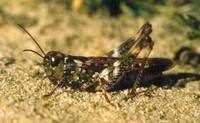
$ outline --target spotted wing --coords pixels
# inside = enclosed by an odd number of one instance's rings
[[[92,70],[98,72],[102,71],[104,69],[113,65],[113,63],[121,59],[118,57],[114,58],[110,57],[101,57],[93,56],[89,57],[79,56],[73,56],[74,59],[82,62],[82,68]],[[169,59],[165,58],[148,58],[145,67],[145,73],[159,73],[165,71],[169,69],[173,66],[173,62]],[[135,58],[137,59],[133,59],[133,61],[135,65],[135,69],[137,69],[139,68],[139,64],[145,60],[142,58]],[[135,57],[133,56],[132,56],[133,58]]]

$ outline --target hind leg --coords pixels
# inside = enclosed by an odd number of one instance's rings
[[[139,81],[139,79],[146,63],[146,59],[147,59],[153,47],[153,42],[149,36],[149,35],[151,32],[151,25],[147,23],[145,25],[144,24],[140,30],[139,30],[134,43],[134,40],[128,40],[124,43],[119,46],[118,49],[114,50],[114,52],[110,55],[114,57],[116,56],[121,58],[120,59],[114,62],[112,66],[106,68],[96,75],[94,81],[98,81],[100,84],[99,85],[102,90],[103,90],[104,94],[105,95],[107,89],[108,90],[112,87],[119,81],[123,78],[126,73],[131,71],[133,68],[135,64],[135,62],[134,61],[143,49],[146,50],[147,48],[147,52],[144,52],[144,58],[143,62],[140,63],[141,65],[136,76],[136,79],[133,86],[132,90],[132,94],[135,90]],[[107,96],[104,97],[108,100]],[[107,101],[110,102],[110,101],[111,100]]]
[[[148,22],[144,24],[139,30],[136,35],[136,36],[130,38],[117,47],[116,49],[112,50],[108,53],[106,54],[110,57],[122,57],[126,55],[127,55],[128,52],[134,47],[136,47],[133,45],[138,45],[136,44],[140,42],[147,36],[149,36],[152,31],[152,27],[151,24],[149,24]],[[132,55],[134,55],[133,53]]]

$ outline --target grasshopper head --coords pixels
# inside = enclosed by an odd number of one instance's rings
[[[62,53],[55,51],[51,51],[46,54],[45,55],[43,59],[43,61],[44,69],[48,78],[52,81],[56,83],[57,83],[57,81],[61,79],[63,76],[64,65],[64,61],[65,55]]]
[[[76,68],[76,64],[73,59],[69,56],[67,56],[60,52],[56,51],[51,51],[47,53],[43,52],[45,51],[43,50],[35,39],[22,25],[18,24],[18,25],[24,32],[28,34],[28,35],[38,47],[42,53],[42,54],[36,51],[30,49],[26,49],[22,51],[28,51],[34,53],[42,58],[43,58],[43,63],[45,71],[47,76],[54,84],[58,84],[59,82],[64,80],[64,78],[68,80],[73,80],[72,75],[76,74],[75,72]]]
[[[72,80],[73,82],[76,72],[76,64],[73,59],[70,55],[67,56],[60,52],[54,51],[50,51],[44,56],[44,60],[43,63],[45,71],[47,76],[54,84],[58,84],[58,82],[63,80],[64,78],[68,80],[68,81]]]

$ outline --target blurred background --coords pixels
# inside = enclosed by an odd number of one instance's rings
[[[38,49],[28,37],[17,27],[17,23],[23,25],[38,41],[45,51],[54,50],[58,50],[67,54],[82,55],[101,55],[106,54],[110,50],[116,48],[119,44],[135,34],[139,27],[148,21],[153,25],[153,31],[152,35],[155,45],[152,55],[158,57],[165,56],[174,59],[179,63],[188,64],[193,64],[190,66],[199,66],[199,56],[198,52],[200,51],[199,43],[200,37],[200,19],[199,14],[200,10],[199,6],[200,2],[199,0],[147,0],[143,1],[139,0],[65,0],[22,0],[14,1],[0,0],[0,55],[3,59],[3,56],[18,56],[24,48],[29,48],[37,51]],[[26,60],[27,55],[18,58]]]

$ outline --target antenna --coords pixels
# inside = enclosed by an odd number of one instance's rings
[[[43,56],[37,52],[33,50],[29,49],[26,49],[22,51],[26,52],[24,51],[29,51],[34,53],[43,58],[45,57]]]
[[[40,46],[33,36],[21,25],[19,24],[17,24],[23,31],[29,35],[29,36],[35,43],[39,48],[45,57],[45,52],[44,51]],[[35,53],[38,54],[38,55],[44,57],[38,53],[37,52],[32,50],[27,49],[23,51],[30,51]]]

